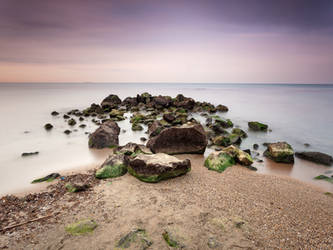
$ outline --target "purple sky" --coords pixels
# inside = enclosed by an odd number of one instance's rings
[[[0,82],[80,82],[84,81],[101,82],[261,82],[333,83],[333,1],[328,0],[189,0],[56,0],[0,0]]]

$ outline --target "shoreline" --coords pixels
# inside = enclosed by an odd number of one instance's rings
[[[333,229],[333,225],[330,221],[333,215],[332,197],[325,195],[322,189],[286,176],[279,176],[259,174],[238,165],[229,168],[221,174],[203,167],[203,157],[199,155],[177,155],[181,159],[190,158],[192,163],[192,169],[187,175],[157,183],[145,183],[128,174],[118,178],[96,181],[89,191],[78,193],[64,193],[51,201],[51,205],[40,205],[37,210],[46,206],[51,214],[51,218],[29,224],[0,234],[0,246],[7,245],[9,249],[57,249],[61,247],[65,249],[97,247],[104,248],[111,245],[115,245],[121,237],[133,228],[144,228],[149,234],[153,242],[153,249],[169,249],[161,236],[164,229],[173,230],[181,235],[185,245],[190,249],[197,247],[201,249],[208,249],[206,241],[212,239],[221,245],[221,249],[235,248],[235,245],[247,248],[258,249],[268,248],[319,247],[326,249],[333,245],[333,239],[330,233]],[[95,220],[99,225],[94,233],[84,236],[69,236],[64,230],[65,225],[79,219],[88,217]],[[61,189],[62,183],[51,183],[53,187]],[[40,217],[44,210],[30,217]],[[24,215],[24,209],[17,214]],[[239,229],[234,223],[240,223]],[[91,174],[83,177],[90,178]],[[21,220],[26,220],[25,216]]]

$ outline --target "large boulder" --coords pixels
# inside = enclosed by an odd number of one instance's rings
[[[186,153],[193,153],[204,154],[207,144],[207,139],[206,134],[201,124],[185,124],[179,127],[174,127],[166,128],[160,131],[157,135],[153,137],[147,142],[147,146],[155,153],[179,154]]]
[[[146,182],[159,182],[159,181],[179,176],[185,174],[191,170],[191,165],[190,160],[179,160],[178,158],[162,153],[149,155],[147,154],[140,154],[134,158],[129,158],[128,168],[128,172],[140,180]]]
[[[195,103],[194,99],[186,97],[185,97],[181,94],[179,94],[173,101],[173,105],[176,107],[183,108],[188,110],[192,110],[194,108],[195,104]]]
[[[97,148],[99,149],[108,147],[117,146],[119,143],[119,138],[118,138],[120,131],[120,129],[116,122],[111,121],[107,121],[101,125],[98,129],[89,136],[89,143],[88,143],[90,148]]]
[[[118,107],[121,103],[121,99],[116,95],[110,94],[109,96],[104,99],[101,103],[101,107],[104,109],[112,109]]]
[[[286,142],[279,142],[275,143],[272,143],[268,144],[267,149],[264,153],[264,157],[265,156],[271,159],[276,162],[281,163],[294,163],[294,152],[291,146]]]
[[[333,162],[333,160],[332,156],[329,155],[324,153],[318,152],[296,152],[295,155],[296,156],[299,158],[313,162],[321,164],[330,166]]]

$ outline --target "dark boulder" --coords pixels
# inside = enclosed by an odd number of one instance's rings
[[[145,154],[141,154],[132,159],[130,157],[128,168],[129,173],[137,178],[142,181],[147,182],[159,182],[159,181],[179,176],[185,174],[191,170],[191,165],[190,160],[186,159],[187,160],[179,160],[178,158],[162,153],[149,155]]]
[[[184,153],[194,153],[203,154],[206,148],[207,144],[207,138],[204,130],[201,124],[197,124],[186,124],[179,127],[172,127],[161,130],[159,134],[153,137],[147,142],[147,146],[155,153],[179,154]]]
[[[101,125],[96,131],[89,136],[89,147],[92,148],[97,148],[99,149],[113,146],[117,146],[119,144],[119,140],[118,136],[120,132],[120,129],[116,122],[111,121],[107,121]]]
[[[54,111],[50,114],[53,116],[56,116],[60,114],[56,111]]]
[[[227,106],[223,105],[219,104],[221,105],[217,105],[216,107],[217,111],[223,112],[227,112],[229,110]]]
[[[154,107],[158,109],[167,108],[170,106],[171,101],[171,97],[167,96],[162,96],[160,95],[153,98],[153,103]]]
[[[183,109],[192,110],[194,108],[195,104],[195,103],[194,99],[186,97],[185,97],[181,94],[179,94],[173,101],[173,105],[176,107],[185,108]]]
[[[118,107],[121,103],[121,99],[116,95],[110,94],[109,96],[104,99],[101,103],[101,107],[104,109],[112,109]]]
[[[296,152],[295,155],[296,156],[299,158],[313,162],[321,164],[330,166],[333,162],[333,160],[332,156],[329,155],[324,153],[318,152]]]
[[[177,118],[171,113],[167,113],[163,114],[163,119],[166,121],[170,123],[171,123]]]
[[[51,130],[53,127],[53,125],[49,123],[48,123],[44,125],[44,128],[47,130]]]
[[[137,105],[138,103],[137,98],[135,97],[127,97],[123,100],[122,105],[123,105],[129,108],[129,107],[133,107]]]

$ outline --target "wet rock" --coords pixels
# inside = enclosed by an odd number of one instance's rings
[[[50,174],[44,177],[37,179],[36,179],[32,181],[33,185],[35,183],[46,182],[44,181],[49,182],[50,182],[59,177],[61,175],[57,173],[53,173],[51,174]]]
[[[49,123],[48,123],[44,125],[44,128],[47,130],[51,130],[53,127],[53,125]]]
[[[146,182],[159,182],[159,181],[179,176],[185,174],[191,170],[191,165],[190,160],[179,160],[178,158],[162,153],[159,153],[150,155],[145,154],[141,154],[135,157],[136,158],[129,159],[128,172],[140,180]]]
[[[153,243],[148,236],[145,229],[134,229],[119,240],[116,246],[116,249],[123,249],[127,248],[136,249],[140,249],[144,250],[149,248]]]
[[[119,140],[118,135],[119,137],[120,129],[116,122],[110,121],[106,121],[108,122],[103,123],[96,131],[89,136],[89,143],[88,143],[90,148],[97,148],[99,149],[113,146],[117,146],[119,144]]]
[[[171,123],[177,118],[171,113],[166,113],[163,115],[163,119],[168,122]]]
[[[211,126],[213,121],[214,120],[210,117],[207,117],[205,123],[207,127]]]
[[[249,165],[253,164],[253,160],[250,154],[242,150],[235,146],[231,145],[223,149],[223,152],[225,152],[229,154],[230,156],[234,157],[235,161],[241,165],[246,166],[251,166]]]
[[[217,111],[223,112],[227,112],[229,110],[227,106],[219,104],[219,105],[216,106]]]
[[[251,130],[256,131],[267,131],[268,127],[268,125],[255,121],[251,121],[253,122],[248,122],[248,126]]]
[[[299,158],[313,162],[329,166],[332,165],[333,161],[333,160],[332,156],[329,155],[324,153],[318,152],[296,152],[295,155],[296,156]]]
[[[150,137],[152,137],[157,136],[165,127],[160,123],[161,122],[157,120],[152,123],[152,124],[148,126],[148,133]]]
[[[85,128],[86,126],[86,124],[80,124],[79,127],[81,128]]]
[[[208,168],[209,170],[213,170],[221,173],[222,172],[229,167],[234,165],[236,163],[235,162],[234,158],[227,153],[222,151],[218,152],[213,152],[205,159],[204,166]]]
[[[185,97],[181,94],[180,94],[176,96],[176,97],[173,101],[173,105],[176,107],[185,108],[183,109],[192,110],[194,108],[195,104],[195,103],[194,99],[186,97]]]
[[[223,135],[213,138],[213,144],[215,145],[222,146],[226,147],[233,144],[239,144],[241,143],[241,139],[239,135],[235,134],[226,134],[228,135]]]
[[[84,118],[83,117],[79,117],[79,121],[84,121]]]
[[[53,116],[56,116],[60,114],[56,111],[54,111],[50,114]]]
[[[65,114],[63,116],[64,119],[69,119],[71,117],[69,115]]]
[[[115,151],[117,154],[132,155],[132,156],[137,155],[141,153],[146,154],[152,154],[151,150],[145,146],[141,144],[138,144],[130,142],[125,145],[126,146],[121,146],[115,149]]]
[[[75,119],[72,118],[68,120],[68,125],[70,126],[74,126],[76,123]]]
[[[267,149],[264,153],[264,157],[265,156],[276,162],[281,163],[294,163],[294,152],[291,146],[286,142],[278,142],[276,143],[272,143],[268,144]]]
[[[25,157],[39,154],[39,152],[37,151],[35,152],[25,152],[20,155],[23,157]]]
[[[132,125],[132,130],[135,131],[142,131],[143,129],[143,128],[140,124],[134,123]]]
[[[140,140],[143,142],[147,141],[147,138],[143,137],[140,137]]]
[[[73,132],[70,130],[65,130],[64,133],[68,135]]]
[[[231,120],[229,119],[225,120],[219,117],[215,117],[215,123],[216,123],[220,125],[224,128],[229,128],[233,127],[233,124]]]
[[[260,147],[259,146],[258,144],[253,144],[253,149],[256,150]]]
[[[101,106],[103,110],[110,110],[114,108],[117,108],[121,103],[121,102],[120,98],[116,95],[110,94],[109,96],[102,100],[104,101],[101,102]]]
[[[91,186],[87,184],[77,183],[67,183],[65,186],[65,187],[67,191],[72,193],[81,192],[88,190],[90,187]]]
[[[95,176],[95,177],[99,179],[112,178],[118,177],[123,175],[127,173],[127,167],[125,162],[125,158],[124,154],[111,154],[102,165],[101,168],[96,171]]]
[[[66,226],[65,229],[67,233],[74,235],[80,235],[88,233],[94,231],[94,229],[98,226],[96,222],[94,220],[90,219],[85,219]]]
[[[153,101],[152,101],[155,108],[160,109],[169,107],[171,103],[171,97],[167,96],[163,96],[159,95],[160,96],[153,97]]]
[[[203,154],[207,145],[207,139],[206,134],[202,126],[199,124],[191,125],[193,124],[186,124],[179,127],[172,127],[161,130],[159,134],[153,137],[147,142],[147,146],[155,153],[179,154],[184,153],[194,153]]]
[[[243,130],[239,128],[235,128],[232,130],[232,134],[235,134],[242,138],[246,138],[248,136],[246,132]]]
[[[133,107],[137,105],[138,103],[137,98],[135,97],[127,97],[123,100],[122,105],[128,107]]]

